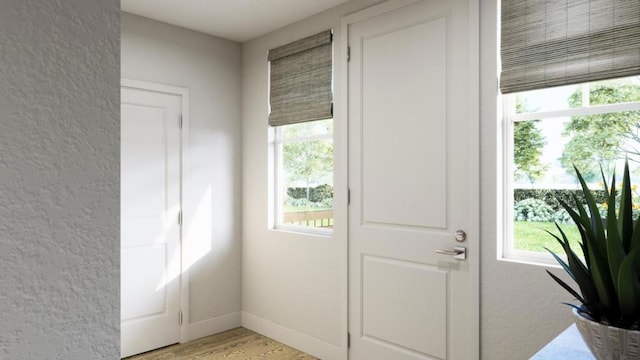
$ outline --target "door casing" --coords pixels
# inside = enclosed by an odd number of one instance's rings
[[[185,177],[187,165],[186,160],[188,159],[189,119],[189,89],[187,88],[125,78],[121,79],[121,88],[129,88],[173,95],[180,97],[181,129],[179,143],[179,186],[179,198],[182,217],[179,229],[180,256],[181,260],[180,273],[180,309],[182,316],[182,321],[180,325],[180,343],[189,341],[188,329],[189,319],[189,273],[188,268],[184,268],[185,261],[186,245],[184,227],[184,216],[185,208],[183,192],[186,179]]]

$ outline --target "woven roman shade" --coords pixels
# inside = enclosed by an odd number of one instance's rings
[[[270,104],[269,125],[276,126],[332,118],[332,30],[327,30],[280,47],[270,50],[268,56],[270,63]]]
[[[502,69],[500,83],[501,93],[507,93],[635,75],[640,74],[640,0],[502,0],[501,21],[501,47]]]

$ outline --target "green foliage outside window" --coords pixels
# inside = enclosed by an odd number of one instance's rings
[[[542,150],[547,143],[538,126],[539,120],[516,122],[514,125],[514,150],[513,159],[515,167],[514,172],[515,179],[526,178],[532,185],[537,178],[541,177],[548,168],[548,165],[542,163],[540,158],[542,154]],[[516,113],[532,111],[527,106],[520,98],[516,98]]]
[[[605,173],[611,173],[614,169],[616,160],[624,159],[627,153],[638,153],[640,142],[638,134],[640,127],[640,111],[625,111],[591,115],[573,116],[566,126],[562,136],[571,137],[564,150],[561,160],[561,164],[569,173],[573,171],[573,164],[579,169],[587,182],[599,181],[601,177],[600,165]],[[631,85],[604,84],[590,88],[590,106],[640,101],[640,87]],[[579,87],[569,98],[568,101],[571,107],[582,107],[582,91]]]
[[[592,114],[553,118],[548,116],[541,120],[534,119],[538,110],[531,108],[527,102],[532,101],[540,107],[544,102],[546,94],[517,94],[515,98],[516,115],[529,114],[524,121],[512,121],[513,131],[513,180],[518,183],[518,187],[525,187],[523,180],[531,184],[529,188],[513,189],[513,249],[541,252],[546,246],[554,249],[555,244],[543,235],[544,230],[555,229],[554,221],[566,230],[571,241],[578,241],[580,235],[570,228],[572,221],[568,213],[560,205],[560,200],[572,204],[576,195],[579,204],[587,201],[579,190],[569,189],[577,183],[569,179],[574,179],[574,164],[581,172],[585,180],[597,189],[592,192],[598,210],[603,215],[607,213],[606,192],[598,189],[602,180],[602,172],[611,173],[626,157],[633,165],[631,170],[635,183],[640,175],[640,124],[640,110],[621,111],[625,108]],[[566,102],[554,101],[545,111],[576,109],[577,114],[588,112],[580,109],[588,107],[594,109],[599,106],[640,102],[639,78],[624,79],[591,83],[587,86],[578,86],[564,98]],[[635,206],[632,210],[633,219],[640,217],[640,206]],[[588,104],[583,104],[583,89],[589,89]],[[635,201],[640,201],[634,185],[632,194]],[[566,139],[552,138],[557,133]],[[559,185],[562,189],[550,188]],[[558,154],[551,159],[550,154]]]

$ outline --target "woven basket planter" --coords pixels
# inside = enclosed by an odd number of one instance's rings
[[[594,356],[598,360],[640,360],[640,331],[623,329],[602,324],[591,320],[583,316],[575,309],[573,311],[576,325],[583,339]]]

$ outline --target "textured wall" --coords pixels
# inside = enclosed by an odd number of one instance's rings
[[[60,1],[2,0],[0,15],[0,329],[0,359],[115,359],[119,353],[119,0],[70,0]]]
[[[184,221],[183,238],[187,260],[185,266],[189,273],[189,324],[199,323],[196,335],[204,336],[210,331],[239,325],[241,304],[241,142],[241,49],[238,43],[137,16],[124,13],[122,17],[121,68],[125,78],[189,88],[189,109],[188,136],[186,147],[183,198]]]

